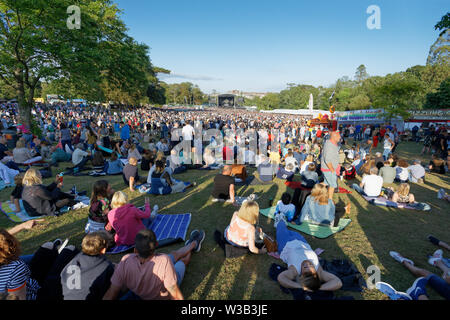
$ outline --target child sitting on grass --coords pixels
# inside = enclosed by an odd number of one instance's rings
[[[286,218],[287,221],[290,222],[293,220],[295,213],[296,209],[294,204],[290,203],[291,201],[291,196],[289,193],[285,192],[282,196],[280,201],[278,201],[275,212],[275,216],[278,214],[283,214]]]
[[[16,186],[14,190],[12,191],[10,199],[11,203],[15,205],[15,212],[17,213],[21,212],[20,204],[20,200],[22,197],[23,186],[22,181],[23,181],[24,173],[20,173],[14,177],[14,182]]]

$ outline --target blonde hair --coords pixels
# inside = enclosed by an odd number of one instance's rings
[[[313,156],[309,154],[306,158],[305,160],[309,162],[313,162],[314,160]]]
[[[17,149],[22,148],[26,147],[25,146],[25,142],[23,140],[19,139],[16,143],[16,147]]]
[[[40,173],[38,170],[34,168],[31,168],[27,170],[22,180],[22,184],[25,186],[32,186],[42,184],[42,178]]]
[[[328,193],[327,186],[322,183],[321,183],[314,185],[314,186],[311,192],[311,196],[313,199],[314,200],[320,204],[324,205],[328,204],[329,197]]]
[[[253,201],[245,201],[242,205],[238,212],[238,217],[247,222],[254,225],[258,222],[259,212],[259,206],[257,202]]]
[[[137,165],[137,161],[138,162],[136,158],[134,157],[130,157],[128,161],[129,163],[129,164],[133,165]]]
[[[118,191],[116,192],[115,192],[112,198],[111,205],[111,206],[113,209],[118,208],[128,203],[128,199],[127,195],[123,192],[122,191]]]
[[[402,183],[399,188],[397,192],[398,192],[399,195],[405,197],[409,195],[410,187],[411,186],[407,183]]]
[[[155,161],[158,160],[163,160],[165,157],[164,152],[160,151],[158,151],[156,157]]]

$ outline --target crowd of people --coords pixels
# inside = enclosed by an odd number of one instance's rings
[[[254,179],[248,183],[270,184],[276,179],[299,184],[293,195],[286,191],[276,205],[274,221],[278,253],[289,269],[278,276],[278,283],[285,288],[298,288],[310,291],[337,291],[343,286],[338,277],[322,269],[318,256],[300,233],[287,229],[288,223],[300,225],[304,222],[334,227],[350,212],[351,205],[334,201],[339,179],[349,181],[361,176],[361,183],[353,183],[352,188],[366,197],[384,197],[393,202],[415,205],[417,199],[410,191],[410,183],[424,183],[427,173],[446,174],[449,168],[448,145],[448,127],[412,129],[412,140],[418,142],[424,138],[424,152],[434,152],[429,165],[423,166],[420,160],[399,158],[395,151],[401,140],[401,134],[394,125],[349,125],[333,130],[325,126],[309,126],[307,117],[257,113],[241,110],[166,110],[146,108],[130,108],[115,111],[101,106],[82,107],[78,106],[37,104],[33,110],[33,120],[42,131],[33,133],[25,125],[19,123],[17,105],[0,105],[2,128],[17,130],[18,136],[11,132],[0,135],[0,176],[6,185],[15,185],[10,200],[20,212],[20,202],[31,217],[59,215],[61,209],[75,205],[76,189],[69,193],[62,192],[62,175],[102,177],[94,180],[86,228],[80,251],[62,240],[43,244],[32,256],[23,256],[14,234],[25,228],[32,228],[36,219],[9,230],[0,229],[0,293],[7,299],[67,300],[132,299],[184,299],[180,286],[193,253],[198,253],[205,238],[204,230],[194,230],[183,247],[167,255],[156,253],[158,242],[150,226],[158,211],[158,205],[151,206],[148,197],[142,210],[130,203],[126,193],[114,190],[104,176],[123,175],[123,188],[133,192],[145,191],[150,194],[163,195],[182,192],[196,186],[196,182],[183,182],[173,176],[188,170],[218,170],[210,196],[213,202],[227,201],[237,208],[225,230],[219,230],[226,244],[256,254],[265,254],[269,250],[262,240],[264,233],[258,224],[259,208],[255,194],[245,199],[236,196],[236,185],[248,182],[250,167],[255,169]],[[443,278],[414,268],[412,262],[395,253],[390,254],[416,275],[422,276],[404,296],[387,284],[377,286],[392,298],[408,296],[412,299],[424,299],[426,295],[423,283],[432,283],[437,292],[449,300],[450,275],[441,251],[434,255],[433,263],[444,271]],[[105,255],[109,248],[123,245],[134,246],[134,253],[125,255],[117,266],[110,262]],[[54,177],[55,168],[67,162],[72,164],[55,177],[54,183],[45,186],[42,179]],[[81,285],[72,279],[75,268],[81,276]],[[222,141],[209,134],[211,130],[226,138]],[[440,190],[440,198],[449,200],[445,190]],[[373,152],[380,142],[384,152]],[[355,142],[351,145],[347,144],[349,138]],[[385,183],[396,187],[384,188]],[[180,141],[188,143],[179,148]]]

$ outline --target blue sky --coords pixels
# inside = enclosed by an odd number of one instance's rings
[[[154,65],[172,70],[172,76],[163,80],[169,83],[189,81],[198,85],[204,92],[209,93],[214,89],[222,93],[234,89],[246,91],[267,92],[280,92],[289,83],[329,86],[342,76],[353,77],[356,69],[360,64],[365,64],[370,75],[384,75],[404,70],[415,65],[425,65],[430,47],[438,37],[439,32],[433,27],[449,10],[448,0],[343,0],[339,1],[271,0],[228,0],[224,1],[212,0],[114,0],[123,11],[122,17],[129,29],[129,34],[137,40],[151,46],[150,57]],[[370,15],[365,12],[370,5],[378,5],[381,11],[381,30],[368,30],[366,22]]]

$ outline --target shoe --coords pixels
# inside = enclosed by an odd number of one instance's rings
[[[185,246],[187,246],[194,241],[197,241],[197,244],[193,251],[195,252],[199,252],[201,248],[201,245],[205,238],[205,232],[202,230],[195,230],[191,232],[189,240],[186,241]]]
[[[437,198],[439,199],[443,199],[444,195],[446,194],[445,190],[441,188],[438,192],[437,194]]]
[[[403,263],[403,261],[406,261],[412,264],[413,266],[414,264],[413,260],[407,259],[401,256],[398,252],[392,251],[390,251],[390,253],[391,257],[392,257],[397,261],[400,263]]]
[[[436,262],[440,260],[442,260],[443,256],[443,251],[440,249],[439,249],[434,252],[433,256],[430,257],[428,261],[429,264],[433,266],[436,266]]]
[[[258,199],[257,195],[256,194],[252,194],[246,199],[250,201],[254,201]]]
[[[284,221],[287,226],[288,223],[284,214],[280,213],[278,214],[274,217],[275,222],[274,223],[274,228],[277,228],[278,224],[280,221]]]
[[[411,296],[408,294],[403,292],[399,292],[394,289],[390,284],[383,282],[378,282],[374,285],[378,290],[386,295],[392,300],[412,300]]]
[[[53,242],[53,249],[57,249],[62,243],[62,240],[58,238],[59,239],[55,239]]]
[[[414,300],[418,300],[419,296],[424,295],[426,296],[427,295],[426,290],[426,285],[428,281],[426,278],[422,277],[416,279],[412,286],[408,289],[406,293]]]
[[[440,240],[430,235],[427,236],[427,237],[430,242],[436,245],[439,245]]]

